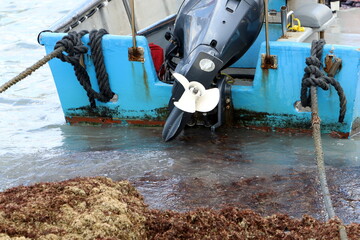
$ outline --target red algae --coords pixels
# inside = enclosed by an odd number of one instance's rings
[[[219,210],[203,208],[185,212],[165,211],[150,209],[144,204],[143,198],[133,186],[127,181],[113,181],[107,178],[99,177],[91,178],[77,178],[61,182],[49,183],[40,183],[26,187],[22,186],[9,189],[0,193],[0,239],[96,239],[100,240],[129,239],[339,239],[339,227],[342,223],[337,219],[332,219],[326,222],[319,221],[310,216],[306,215],[298,219],[282,214],[275,214],[265,217],[251,210],[245,210],[234,207],[225,207]],[[350,224],[345,226],[350,239],[360,239],[360,224]],[[259,198],[263,197],[260,193]]]

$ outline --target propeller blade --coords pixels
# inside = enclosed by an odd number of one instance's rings
[[[175,72],[174,74],[173,72],[173,75],[177,80],[184,88],[186,90],[187,90],[189,85],[189,81],[186,78],[186,77],[180,74]]]
[[[206,90],[205,90],[204,94],[198,98],[195,105],[196,109],[196,111],[203,112],[208,112],[212,110],[217,106],[220,99],[220,92],[218,88],[214,88]]]
[[[190,91],[187,91],[185,90],[179,101],[174,102],[174,104],[175,106],[183,111],[191,113],[194,113],[196,110],[196,95],[192,94]]]
[[[181,110],[175,106],[170,113],[166,121],[163,129],[162,136],[164,141],[169,141],[175,138],[183,129],[191,117],[192,114],[185,112]]]

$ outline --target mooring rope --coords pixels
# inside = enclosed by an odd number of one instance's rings
[[[26,78],[26,77],[30,75],[42,66],[44,65],[52,59],[59,56],[65,49],[66,48],[62,47],[60,48],[59,48],[49,54],[45,56],[34,64],[4,84],[0,87],[0,93],[2,93],[15,84]]]
[[[75,74],[79,82],[85,90],[89,99],[90,105],[94,109],[96,106],[95,101],[95,97],[97,93],[93,90],[91,84],[90,79],[83,64],[83,54],[88,53],[88,47],[84,46],[81,40],[82,36],[83,36],[89,32],[85,30],[78,33],[74,31],[70,32],[55,44],[54,50],[60,47],[64,47],[67,55],[63,54],[59,55],[59,59],[64,62],[68,62],[73,66]]]
[[[105,29],[102,29],[98,30],[92,30],[89,35],[90,40],[89,44],[91,48],[91,53],[95,68],[96,73],[96,77],[98,82],[100,93],[105,99],[107,103],[110,99],[112,99],[115,94],[116,93],[112,92],[110,86],[108,76],[105,65],[101,42],[102,42],[102,37],[108,33]]]
[[[324,75],[324,74],[320,69],[322,65],[321,61],[322,49],[325,44],[325,40],[322,39],[318,41],[314,40],[312,46],[312,53],[310,57],[306,58],[307,67],[305,68],[305,72],[304,76],[302,80],[301,89],[301,103],[303,107],[311,106],[311,98],[309,93],[309,89],[311,86],[320,87],[324,90],[328,90],[330,85],[334,86],[337,92],[339,97],[340,105],[339,122],[343,122],[346,111],[346,107],[347,101],[343,89],[340,84],[335,78]],[[317,54],[320,54],[320,58],[317,57]]]
[[[78,33],[76,32],[70,32],[55,44],[54,51],[47,55],[12,79],[4,84],[0,88],[0,94],[12,86],[28,76],[55,57],[57,57],[61,60],[69,63],[73,65],[76,77],[85,90],[89,99],[90,105],[92,108],[96,108],[95,99],[104,102],[109,102],[115,94],[111,90],[110,88],[108,75],[105,67],[101,44],[102,38],[105,34],[108,34],[105,29],[100,29],[99,31],[93,30],[90,34],[90,40],[89,44],[92,49],[92,56],[94,60],[95,71],[100,91],[99,93],[92,89],[90,78],[85,68],[83,56],[88,52],[88,48],[82,43],[81,38],[89,32],[85,30]]]
[[[317,90],[316,86],[311,86],[310,93],[311,98],[312,120],[313,136],[315,147],[316,159],[321,190],[324,198],[325,208],[327,212],[329,218],[335,218],[336,216],[332,203],[327,181],[324,160],[324,155],[322,147],[321,134],[321,120],[318,114],[318,103]],[[311,48],[311,57],[312,61],[317,60],[314,62],[320,62],[323,50],[323,46],[325,45],[325,40],[319,40],[319,41],[313,40]],[[343,240],[348,240],[346,230],[342,222],[339,229],[340,239]],[[309,78],[313,80],[313,81],[317,81],[317,77],[314,73],[310,73]]]
[[[88,48],[82,43],[81,38],[89,31],[83,30],[78,33],[76,32],[71,32],[64,36],[62,40],[58,41],[55,46],[54,49],[61,47],[65,47],[65,51],[68,55],[62,54],[59,57],[62,61],[70,63],[73,67],[77,78],[79,82],[83,87],[86,92],[89,99],[90,105],[94,109],[96,106],[95,99],[96,99],[102,102],[107,102],[111,99],[114,94],[110,89],[110,86],[108,82],[108,77],[103,74],[106,72],[102,54],[101,47],[95,45],[101,45],[101,40],[103,35],[108,33],[104,30],[97,31],[92,33],[92,38],[96,42],[89,44],[95,46],[95,54],[99,54],[102,56],[94,56],[96,60],[97,64],[94,68],[98,67],[102,69],[96,71],[97,76],[102,74],[102,78],[98,79],[99,82],[104,81],[107,83],[100,83],[101,87],[101,92],[99,93],[94,90],[91,85],[90,78],[88,74],[84,65],[83,55],[88,52]],[[102,63],[100,66],[100,59]]]

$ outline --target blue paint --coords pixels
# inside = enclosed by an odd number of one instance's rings
[[[310,56],[310,51],[311,45],[308,43],[284,42],[270,42],[271,54],[278,56],[278,69],[273,69],[265,70],[261,69],[260,55],[257,65],[253,86],[233,86],[232,91],[235,109],[242,109],[254,112],[267,113],[269,116],[270,127],[283,127],[289,122],[304,124],[309,122],[312,114],[308,112],[297,112],[294,106],[295,102],[300,100],[301,80],[304,74],[305,62],[306,57]],[[322,121],[324,132],[331,131],[334,125],[338,131],[345,132],[350,132],[352,126],[352,122],[359,116],[359,88],[358,83],[360,79],[360,51],[354,47],[350,47],[337,45],[325,45],[323,55],[323,59],[328,54],[333,54],[337,57],[341,58],[343,62],[342,69],[335,77],[340,83],[344,90],[347,100],[347,111],[344,124],[338,123],[339,109],[339,101],[337,93],[333,87],[328,91],[318,90],[319,106],[319,113]],[[265,44],[262,44],[259,54],[266,53]],[[254,121],[253,124],[259,126],[263,123]]]
[[[300,88],[305,66],[305,60],[310,54],[310,44],[281,41],[270,41],[271,54],[278,56],[278,69],[271,69],[265,70],[261,69],[260,55],[266,51],[263,37],[259,37],[252,49],[240,60],[233,66],[240,67],[256,67],[256,72],[252,86],[246,86],[232,85],[233,104],[238,118],[242,118],[246,125],[276,128],[300,128],[309,125],[311,116],[310,112],[299,112],[294,108],[294,103],[300,100]],[[160,82],[156,75],[147,41],[144,37],[138,36],[137,40],[138,46],[143,47],[145,54],[145,62],[129,62],[128,57],[128,48],[132,46],[132,40],[130,36],[123,36],[105,35],[103,39],[103,49],[105,62],[112,90],[118,95],[118,101],[106,103],[96,102],[97,106],[105,108],[113,119],[121,119],[126,126],[126,120],[133,119],[149,119],[164,120],[165,115],[159,116],[159,109],[166,109],[171,93],[171,85]],[[324,45],[323,59],[328,54],[332,54],[342,59],[343,64],[341,70],[335,77],[343,87],[347,98],[347,111],[344,123],[338,123],[339,109],[339,98],[334,88],[328,91],[318,90],[320,113],[323,132],[335,131],[350,132],[353,124],[360,114],[360,92],[358,84],[360,77],[360,51],[354,47],[350,47],[338,45]],[[84,110],[79,108],[89,107],[89,102],[86,93],[76,79],[72,66],[57,59],[52,59],[50,64],[65,116],[84,116]],[[65,34],[45,32],[41,34],[40,41],[45,46],[47,53],[51,52],[56,42],[62,38]],[[84,60],[94,89],[98,91],[94,68],[91,58],[87,55]],[[275,24],[270,32],[273,39],[279,37],[280,26]],[[86,45],[89,40],[87,34],[83,37],[83,41]],[[255,114],[262,116],[248,119]]]
[[[269,4],[269,10],[275,10],[279,12],[281,7],[284,6],[288,5],[286,4],[286,0],[270,0],[268,4]]]
[[[105,106],[112,110],[118,111],[118,114],[114,115],[113,118],[131,118],[140,119],[144,118],[148,115],[156,119],[156,109],[167,107],[167,104],[170,97],[171,85],[166,84],[159,81],[156,75],[146,38],[139,36],[137,40],[138,47],[143,47],[145,51],[145,62],[132,62],[128,61],[128,48],[132,46],[132,38],[128,36],[105,35],[102,44],[105,63],[112,91],[118,95],[118,102],[103,103],[96,100],[96,106]],[[61,62],[59,59],[54,59],[49,62],[52,71],[64,113],[68,116],[76,114],[74,109],[89,106],[89,101],[85,91],[77,80],[72,67],[70,64]],[[45,46],[47,53],[51,52],[56,42],[62,38],[66,34],[56,33],[46,33],[41,34],[40,42]],[[94,67],[90,57],[86,54],[85,59],[86,67],[94,90],[99,91],[98,87]],[[82,39],[85,45],[90,41],[87,34]]]

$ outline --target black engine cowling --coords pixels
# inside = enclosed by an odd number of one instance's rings
[[[263,0],[185,0],[182,5],[178,13],[173,31],[166,36],[170,43],[166,50],[165,57],[169,69],[186,77],[189,82],[196,81],[200,83],[207,89],[211,87],[214,80],[220,71],[236,62],[250,47],[256,39],[262,27],[264,16],[264,7]],[[175,79],[172,91],[172,95],[169,104],[169,108],[170,114],[163,129],[163,137],[166,141],[172,139],[181,132],[192,113],[187,113],[177,109],[174,103],[180,99],[184,92],[184,87]]]

